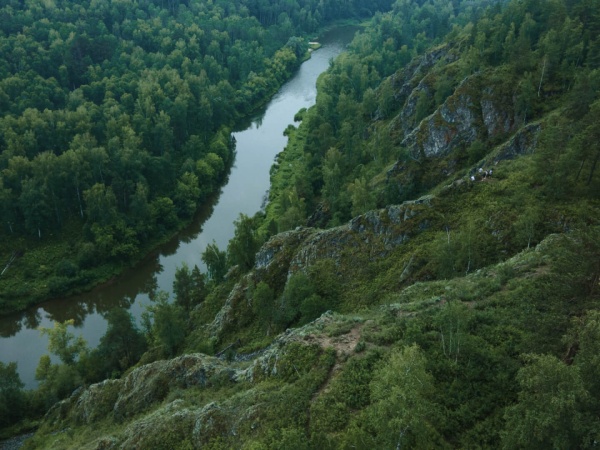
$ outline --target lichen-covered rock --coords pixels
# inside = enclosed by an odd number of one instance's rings
[[[402,145],[406,147],[414,158],[426,157],[428,158],[445,156],[457,148],[467,146],[477,138],[478,134],[477,122],[478,118],[478,112],[476,106],[476,100],[471,93],[471,83],[477,83],[476,77],[471,77],[464,80],[451,96],[430,116],[422,120],[420,124],[403,139]]]
[[[402,146],[406,147],[414,159],[444,157],[461,148],[466,148],[477,139],[483,140],[509,134],[515,131],[519,120],[515,115],[511,90],[507,83],[489,85],[488,73],[477,73],[467,77],[455,88],[453,93],[434,112],[419,123],[415,123],[417,99],[424,94],[432,97],[432,76],[431,72],[422,77],[418,83],[414,84],[411,92],[406,97],[403,107],[391,126],[395,129],[399,129],[403,137],[400,140]]]
[[[405,103],[415,88],[420,84],[431,68],[442,60],[445,60],[448,64],[457,58],[451,51],[451,45],[444,44],[429,51],[422,55],[412,60],[408,65],[390,77],[395,91],[394,96],[395,100],[401,103]]]
[[[513,159],[518,156],[534,153],[533,152],[537,145],[540,130],[542,128],[540,123],[536,122],[527,125],[521,129],[511,137],[512,138],[498,148],[494,157],[494,162],[498,162],[504,160]]]
[[[123,420],[145,410],[153,404],[164,399],[172,388],[187,388],[191,386],[205,387],[209,378],[216,373],[227,369],[219,359],[201,354],[189,354],[169,360],[159,361],[145,365],[133,371],[124,379],[114,406],[113,412],[116,420]]]
[[[385,248],[389,250],[396,246],[405,242],[409,237],[410,231],[405,232],[400,230],[400,225],[418,215],[420,210],[424,207],[430,207],[433,196],[426,196],[413,201],[406,201],[399,205],[391,205],[382,210],[376,211],[370,211],[351,220],[349,224],[350,229],[361,234],[366,233],[370,233],[381,238]]]
[[[299,228],[281,233],[270,238],[261,248],[256,255],[254,268],[256,272],[272,270],[288,264],[290,259],[293,254],[294,250],[310,236],[316,231],[311,228]]]
[[[104,436],[93,443],[93,450],[112,450],[118,448],[118,439],[113,436]]]
[[[122,383],[123,384],[122,380],[105,380],[99,383],[94,384],[85,389],[77,399],[70,413],[74,421],[79,424],[89,424],[101,418],[105,417],[111,413],[117,400]]]
[[[328,310],[318,318],[311,322],[301,327],[289,329],[277,336],[271,344],[261,352],[248,368],[240,372],[244,374],[244,379],[252,381],[278,375],[278,364],[288,345],[292,343],[301,343],[307,345],[311,343],[306,337],[317,334],[322,334],[324,329],[335,322],[341,320],[341,316]]]
[[[491,137],[503,133],[507,133],[514,129],[515,119],[513,114],[506,109],[505,105],[501,105],[501,100],[492,87],[487,87],[483,89],[480,102],[482,119],[487,132],[487,135]]]
[[[158,448],[173,448],[186,438],[191,435],[196,415],[195,411],[185,407],[183,400],[176,400],[161,407],[155,411],[131,423],[122,434],[119,444],[115,448],[122,450],[130,450]]]
[[[206,326],[206,331],[209,336],[213,337],[223,330],[229,325],[233,306],[244,300],[246,296],[245,294],[250,275],[246,275],[237,283],[236,283],[228,295],[225,302],[214,318],[213,321]]]
[[[299,228],[278,234],[270,238],[261,248],[256,256],[254,270],[248,274],[244,275],[234,286],[229,293],[223,305],[212,321],[205,326],[206,335],[211,338],[218,338],[226,329],[238,327],[239,323],[247,318],[241,310],[248,310],[251,306],[251,300],[247,294],[248,289],[262,281],[273,287],[284,285],[288,278],[291,261],[295,256],[298,248],[308,239],[318,233],[316,229],[299,227]],[[244,309],[239,307],[245,303]]]
[[[264,407],[254,391],[254,383],[272,377],[280,377],[281,368],[294,345],[320,347],[324,349],[336,343],[336,339],[348,343],[349,339],[341,335],[331,339],[325,333],[325,328],[339,321],[347,320],[342,316],[328,312],[313,322],[297,329],[288,330],[277,337],[271,345],[260,353],[249,366],[243,369],[238,368],[236,363],[229,363],[201,354],[186,355],[165,361],[158,361],[138,368],[121,380],[109,380],[93,385],[74,394],[71,399],[61,402],[62,420],[61,429],[71,425],[89,425],[105,420],[123,423],[90,443],[86,448],[100,450],[168,448],[176,448],[181,445],[202,448],[217,438],[230,438],[259,426]],[[230,398],[201,402],[197,406],[187,395],[187,400],[180,398],[161,404],[170,390],[176,388],[182,392],[191,387],[207,386],[222,374],[226,375],[228,382],[248,382],[248,388]]]
[[[421,95],[425,95],[431,97],[434,93],[432,88],[433,78],[430,74],[430,69],[442,60],[449,63],[455,60],[456,56],[449,45],[446,44],[435,48],[419,57],[414,59],[411,63],[394,74],[390,78],[394,91],[394,100],[402,106],[400,114],[393,119],[390,127],[394,129],[398,129],[402,130],[402,134],[406,135],[418,125],[415,118],[418,100]]]
[[[230,430],[229,415],[226,410],[216,402],[210,402],[198,411],[196,415],[192,434],[194,442],[200,447],[208,443],[210,439],[219,436],[226,436]]]
[[[294,273],[300,270],[306,269],[312,265],[319,259],[331,259],[336,260],[340,258],[341,252],[346,246],[354,244],[355,236],[351,233],[348,224],[342,226],[326,230],[320,230],[313,234],[307,239],[303,243],[297,250],[292,258],[288,267],[288,275]]]
[[[165,398],[173,388],[185,389],[193,386],[206,387],[209,383],[209,379],[217,374],[225,373],[228,378],[240,380],[246,376],[245,372],[239,374],[217,358],[201,354],[188,354],[169,360],[157,361],[137,368],[120,380],[106,380],[75,392],[70,398],[56,404],[47,414],[46,423],[58,427],[66,419],[78,424],[89,424],[105,418],[112,418],[119,423],[148,409]]]
[[[319,261],[330,260],[338,267],[351,267],[356,265],[357,257],[367,258],[372,261],[383,258],[396,247],[403,244],[413,235],[422,231],[428,227],[428,221],[417,219],[420,213],[431,208],[432,196],[426,196],[417,200],[404,202],[400,205],[391,205],[384,209],[371,211],[355,218],[346,224],[326,230],[319,230],[308,228],[298,228],[273,237],[262,247],[258,254],[254,271],[242,278],[233,288],[224,304],[211,323],[206,326],[207,336],[216,340],[240,321],[238,307],[240,302],[249,302],[246,293],[250,283],[257,284],[261,281],[266,281],[271,287],[283,286],[292,275],[298,272],[306,272]],[[348,271],[340,270],[340,274],[347,277]]]
[[[422,79],[414,89],[410,93],[399,115],[397,116],[396,121],[399,121],[403,134],[407,134],[419,124],[416,121],[417,105],[421,96],[425,96],[429,98],[433,97],[434,92],[431,86],[430,87],[431,82],[427,77]]]

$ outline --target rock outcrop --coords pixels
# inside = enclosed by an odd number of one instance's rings
[[[539,133],[541,131],[542,127],[541,123],[538,122],[534,123],[530,123],[519,130],[506,142],[498,148],[493,159],[495,163],[503,160],[512,159],[522,155],[533,153],[537,145]]]
[[[241,427],[248,428],[257,427],[264,412],[259,395],[254,395],[254,384],[270,378],[280,378],[290,363],[288,353],[293,350],[293,346],[316,346],[323,350],[351,352],[359,337],[358,331],[360,324],[352,322],[347,332],[332,338],[325,334],[325,328],[349,320],[341,316],[328,312],[311,323],[296,329],[288,330],[277,337],[272,344],[248,363],[225,362],[217,358],[199,354],[189,354],[169,360],[155,362],[137,368],[120,380],[107,380],[76,391],[70,398],[59,403],[51,410],[45,419],[46,424],[62,432],[69,432],[65,425],[89,425],[100,422],[114,424],[114,432],[96,439],[87,448],[99,450],[166,448],[186,440],[195,448],[200,448],[219,436],[235,436]],[[191,388],[218,388],[220,384],[231,384],[244,383],[247,389],[235,397],[216,400],[199,401],[196,405],[178,398],[170,399]]]
[[[426,158],[437,158],[447,156],[457,149],[466,148],[478,138],[483,140],[508,134],[515,131],[517,121],[511,108],[507,109],[506,105],[512,105],[512,100],[505,93],[487,86],[484,74],[476,74],[466,78],[455,88],[453,93],[429,116],[425,118],[412,130],[406,131],[411,118],[415,113],[414,105],[409,102],[418,93],[410,96],[405,107],[399,116],[405,135],[401,143],[415,159]]]
[[[153,362],[135,369],[124,378],[116,380],[108,380],[92,385],[85,390],[81,389],[74,392],[70,398],[55,405],[47,414],[46,423],[58,423],[67,418],[78,424],[89,424],[101,419],[110,418],[119,423],[149,409],[158,402],[164,400],[171,390],[210,386],[212,377],[225,377],[235,379],[246,376],[233,370],[218,358],[201,354],[189,354],[172,359]]]
[[[325,230],[301,227],[272,237],[257,253],[254,270],[233,287],[224,305],[207,328],[207,333],[210,338],[217,340],[228,328],[236,326],[236,321],[240,320],[235,305],[247,301],[246,291],[249,285],[263,281],[272,286],[283,286],[289,277],[299,271],[307,272],[314,264],[324,260],[331,260],[339,270],[339,277],[348,277],[349,271],[340,269],[355,266],[362,257],[374,261],[385,257],[394,249],[428,227],[427,211],[432,209],[434,197],[426,196],[417,200],[404,202],[400,205],[391,205],[383,209],[370,211],[353,219],[348,224]]]

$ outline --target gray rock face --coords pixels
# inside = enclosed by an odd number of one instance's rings
[[[105,380],[99,383],[91,385],[88,389],[84,390],[77,400],[73,410],[73,417],[77,423],[89,424],[111,413],[118,398],[118,394],[122,384],[121,380]]]
[[[388,253],[427,227],[427,221],[418,218],[422,212],[431,208],[433,197],[427,196],[413,201],[409,201],[379,210],[370,211],[353,219],[347,224],[326,230],[320,230],[309,228],[300,228],[274,236],[264,245],[258,253],[254,270],[237,283],[230,293],[225,303],[211,324],[206,327],[210,338],[218,339],[228,327],[235,327],[235,303],[242,301],[247,301],[245,293],[250,283],[256,284],[261,281],[279,279],[283,285],[295,272],[305,272],[319,261],[332,260],[336,267],[348,267],[354,265],[357,254],[365,255],[371,260],[384,258]]]
[[[78,424],[89,424],[107,417],[112,417],[116,422],[121,422],[146,410],[158,402],[162,401],[173,388],[185,389],[194,386],[205,387],[209,382],[210,377],[216,374],[224,373],[230,377],[244,377],[243,373],[233,373],[232,369],[217,358],[201,354],[188,354],[169,360],[158,361],[145,365],[134,370],[125,377],[118,380],[106,380],[75,392],[70,398],[59,403],[50,410],[45,420],[50,423],[57,423],[67,418]]]
[[[407,134],[418,125],[416,122],[415,117],[417,110],[417,104],[421,96],[424,95],[428,97],[432,97],[433,93],[431,88],[427,79],[422,79],[414,89],[410,93],[398,117],[403,134]]]
[[[182,400],[176,400],[161,407],[152,413],[133,422],[127,426],[125,430],[119,438],[112,441],[112,446],[107,448],[113,448],[121,450],[136,449],[145,449],[161,447],[164,448],[169,448],[169,440],[176,442],[184,436],[189,436],[195,419],[195,412],[189,409],[184,407]]]
[[[504,109],[499,107],[498,102],[498,97],[490,86],[483,90],[480,102],[482,119],[488,136],[494,136],[500,133],[507,133],[513,129],[515,121],[511,114]]]
[[[434,49],[415,59],[408,66],[391,76],[392,85],[395,89],[394,100],[403,106],[400,113],[391,123],[391,127],[396,129],[400,128],[405,136],[418,125],[415,120],[416,107],[419,98],[423,93],[427,96],[433,96],[431,85],[433,80],[428,75],[430,69],[442,60],[449,63],[456,59],[455,55],[451,52],[451,48],[447,45],[443,45]]]
[[[253,280],[261,280],[265,279],[286,281],[288,274],[288,268],[296,250],[307,238],[313,235],[316,231],[311,228],[300,228],[281,233],[270,238],[268,242],[264,244],[256,255],[254,271],[244,276],[234,287],[230,292],[223,306],[216,315],[212,323],[207,325],[206,330],[208,335],[215,337],[231,323],[230,317],[234,306],[238,301],[245,301],[247,287]]]
[[[537,145],[539,133],[542,127],[540,123],[532,123],[527,125],[514,134],[509,141],[499,147],[494,160],[496,162],[509,159],[513,159],[518,156],[533,153],[533,152]]]
[[[400,145],[408,149],[413,159],[434,158],[446,157],[456,150],[467,147],[477,139],[483,140],[499,136],[509,135],[517,130],[519,119],[515,115],[512,94],[513,90],[510,86],[490,87],[487,73],[476,73],[467,77],[455,88],[453,93],[430,115],[416,124],[415,120],[418,99],[423,95],[432,97],[434,93],[433,86],[438,75],[428,71],[437,62],[443,59],[451,62],[453,54],[449,48],[441,47],[422,57],[422,65],[410,66],[392,77],[396,90],[395,98],[404,104],[401,111],[389,126],[400,133]]]
[[[443,45],[433,49],[421,56],[415,59],[407,66],[395,74],[391,78],[392,84],[396,90],[395,95],[395,100],[402,103],[406,102],[407,98],[411,95],[416,86],[420,84],[425,76],[433,66],[437,64],[439,61],[444,60],[449,63],[457,58],[450,52],[451,48],[447,45]]]
[[[416,159],[423,157],[429,158],[445,156],[460,146],[467,146],[477,138],[478,130],[476,122],[479,118],[476,106],[476,100],[470,93],[471,84],[477,83],[476,76],[465,79],[456,90],[433,114],[422,120],[420,124],[405,137],[401,145],[409,149],[410,154]]]
[[[398,228],[403,223],[411,219],[419,214],[419,210],[418,205],[430,206],[432,196],[427,196],[413,201],[407,201],[399,205],[391,205],[383,210],[375,211],[370,211],[351,220],[349,224],[350,229],[360,234],[368,233],[381,238],[386,250],[390,250],[394,247],[403,243],[409,239],[409,233],[403,232],[399,232]]]
[[[273,263],[281,264],[286,257],[284,250],[288,252],[302,243],[307,237],[314,233],[314,229],[310,228],[300,228],[298,229],[284,232],[274,236],[262,247],[256,255],[255,262],[255,270],[260,271],[269,269]]]

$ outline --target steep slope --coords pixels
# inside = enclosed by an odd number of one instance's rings
[[[190,312],[191,332],[184,343],[190,354],[137,367],[122,377],[78,391],[50,411],[30,448],[401,448],[592,448],[600,435],[598,374],[600,247],[597,119],[600,109],[594,21],[580,21],[583,16],[597,17],[588,3],[555,1],[547,5],[531,0],[490,8],[475,22],[456,27],[444,42],[389,71],[408,52],[399,45],[387,57],[381,56],[402,34],[395,24],[407,2],[398,2],[392,15],[375,19],[371,33],[372,42],[382,41],[379,58],[366,55],[371,50],[364,35],[354,42],[351,54],[340,59],[321,80],[317,106],[303,113],[300,127],[287,130],[292,139],[273,170],[273,187],[267,211],[255,218],[255,232],[270,234],[247,273],[238,267]],[[581,40],[557,47],[561,34],[575,30]],[[378,82],[375,67],[390,72]],[[209,348],[216,356],[195,353]]]
[[[454,280],[417,283],[388,297],[385,305],[349,315],[327,313],[308,325],[278,335],[268,347],[252,355],[239,355],[232,361],[192,353],[171,360],[154,362],[136,369],[120,380],[109,380],[77,392],[51,409],[30,448],[289,448],[310,439],[311,447],[342,448],[368,442],[390,448],[396,433],[405,428],[404,442],[412,446],[497,446],[506,407],[517,401],[518,385],[513,381],[522,362],[518,356],[530,352],[563,352],[571,348],[565,359],[579,368],[594,362],[573,354],[573,346],[588,345],[600,332],[595,317],[589,313],[570,325],[570,315],[579,316],[588,305],[582,301],[586,294],[566,303],[561,295],[582,280],[560,275],[566,261],[556,261],[556,253],[584,252],[585,238],[550,236],[533,251],[526,251],[505,262]],[[526,395],[529,386],[523,382],[520,396]],[[565,343],[561,337],[569,331],[570,341]],[[414,387],[412,377],[424,377]],[[557,359],[556,368],[569,367]],[[558,390],[556,399],[569,393]],[[393,368],[396,380],[388,379]],[[380,389],[391,390],[381,397]],[[543,408],[543,403],[528,407]]]

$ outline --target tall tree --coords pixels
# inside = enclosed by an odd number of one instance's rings
[[[235,228],[234,235],[229,242],[227,250],[227,254],[230,266],[238,265],[244,272],[250,270],[254,265],[256,252],[259,250],[262,241],[256,230],[253,219],[241,213],[238,219],[234,222]]]
[[[202,255],[202,261],[207,265],[207,273],[210,280],[219,284],[223,280],[228,269],[227,257],[227,253],[220,250],[214,241],[210,244],[208,244]]]
[[[103,377],[110,377],[114,372],[121,373],[137,362],[146,348],[146,342],[143,335],[139,330],[136,325],[132,315],[126,310],[122,308],[114,308],[105,315],[108,325],[107,330],[100,340],[99,345],[97,349],[98,355],[102,362],[104,367]]]
[[[518,404],[508,408],[505,413],[506,425],[502,440],[504,448],[512,448],[516,446],[528,448],[581,448],[584,429],[583,405],[586,401],[588,394],[584,386],[577,366],[568,366],[553,356],[547,355],[530,355],[526,358],[527,365],[519,371],[517,378],[520,388]]]

